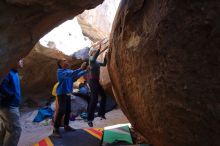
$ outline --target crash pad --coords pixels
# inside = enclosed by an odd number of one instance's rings
[[[102,146],[106,146],[114,144],[133,144],[133,143],[130,131],[129,126],[126,125],[124,126],[113,128],[106,128],[104,129],[104,133],[102,141]]]
[[[58,138],[51,136],[47,137],[32,146],[100,146],[101,142],[103,129],[101,128],[95,128],[77,129],[76,131],[68,132],[64,132],[63,128],[60,128],[61,132],[62,138]]]
[[[54,146],[52,142],[49,137],[47,137],[43,139],[37,143],[32,146]]]

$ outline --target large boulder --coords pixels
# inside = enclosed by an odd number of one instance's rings
[[[220,68],[220,26],[220,2],[216,0],[209,1],[203,0],[195,0],[191,1],[181,0],[152,0],[146,1],[142,0],[136,1],[122,0],[115,20],[110,40],[111,51],[109,67],[110,76],[117,99],[122,109],[127,116],[129,120],[138,131],[155,146],[215,146],[220,145],[219,135],[220,135]]]
[[[72,18],[78,14],[83,12],[85,9],[89,9],[93,8],[99,4],[103,2],[103,0],[68,0],[59,1],[49,0],[5,0],[0,2],[0,16],[1,20],[0,21],[0,54],[1,58],[0,63],[0,78],[9,71],[10,68],[21,58],[26,56],[40,38],[49,31],[56,26],[57,26],[66,20]]]

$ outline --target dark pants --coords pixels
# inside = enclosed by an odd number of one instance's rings
[[[98,100],[98,95],[102,96],[101,97],[100,106],[98,113],[99,116],[104,116],[105,114],[106,99],[106,95],[104,91],[104,90],[100,84],[98,80],[94,79],[92,79],[88,81],[91,92],[91,98],[89,102],[89,105],[87,110],[88,114],[88,121],[93,121],[94,119],[94,114]]]
[[[68,126],[69,124],[70,115],[71,109],[71,99],[69,95],[58,95],[58,113],[56,115],[55,119],[54,128],[57,129],[61,126],[62,117],[64,116],[64,126]]]
[[[19,118],[20,116],[19,108],[17,107],[3,107],[5,108],[0,107],[0,146],[17,146],[21,133],[22,130],[21,127]]]

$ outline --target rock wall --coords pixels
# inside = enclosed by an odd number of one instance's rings
[[[122,109],[135,128],[151,143],[155,146],[215,146],[220,145],[219,135],[220,131],[220,64],[220,1],[214,0],[210,1],[200,0],[187,1],[183,0],[144,0],[136,1],[122,0],[117,15],[115,19],[110,41],[111,51],[109,67],[109,71],[111,79],[117,99]]]
[[[65,0],[61,1],[47,0],[5,0],[0,2],[0,32],[1,30],[0,37],[0,54],[1,58],[0,63],[0,77],[7,73],[11,67],[21,58],[26,56],[40,38],[49,31],[56,26],[57,26],[66,20],[72,18],[78,14],[83,12],[83,10],[93,8],[99,4],[103,2],[103,0],[92,0],[94,1],[86,0],[82,1],[78,0]]]
[[[79,23],[82,29],[83,35],[88,37],[91,41],[96,42],[101,40],[102,39],[107,37],[106,33],[103,32],[86,21],[86,19],[77,16],[78,23]],[[101,20],[96,20],[99,21]]]
[[[115,14],[117,10],[120,0],[105,0],[104,2],[95,8],[90,10],[86,10],[81,14],[77,17],[80,19],[86,20],[88,24],[89,24],[96,28],[101,32],[107,37],[108,37],[111,31],[112,24],[115,16]]]

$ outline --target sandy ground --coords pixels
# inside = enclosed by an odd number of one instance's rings
[[[21,118],[22,132],[18,146],[31,146],[35,143],[48,136],[52,133],[52,127],[51,125],[44,122],[44,123],[35,124],[31,122],[33,118],[34,113],[32,112],[26,112],[21,115]],[[116,109],[106,114],[106,120],[100,120],[100,118],[96,118],[93,123],[94,123],[94,127],[103,128],[101,127],[109,126],[113,125],[118,124],[128,123],[128,121],[120,109]],[[71,126],[76,129],[84,128],[88,127],[87,123],[82,120],[82,119],[78,117],[75,121],[71,122],[70,123]]]

